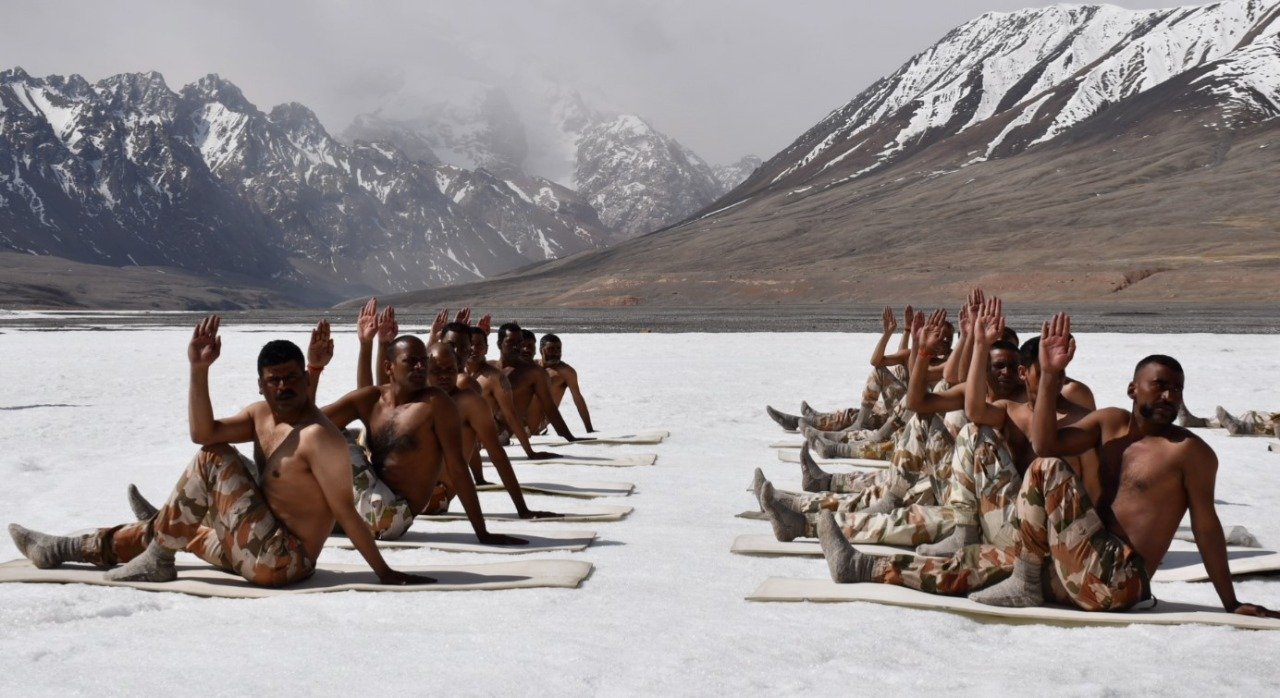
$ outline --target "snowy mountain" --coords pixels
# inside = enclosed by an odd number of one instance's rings
[[[34,78],[17,69],[0,72],[0,248],[103,264],[165,265],[209,273],[242,273],[331,298],[378,290],[404,290],[481,278],[536,261],[601,246],[611,237],[592,209],[570,193],[546,181],[432,165],[427,148],[409,155],[386,142],[342,143],[331,137],[310,110],[299,104],[283,104],[264,114],[232,84],[211,74],[174,94],[158,74],[125,74],[90,84],[78,76]]]
[[[715,172],[698,156],[635,115],[610,115],[591,108],[580,94],[552,81],[543,83],[539,92],[521,94],[521,108],[516,110],[502,89],[481,83],[454,81],[449,88],[425,96],[399,91],[375,112],[358,116],[344,133],[346,140],[382,138],[407,151],[463,168],[481,167],[510,176],[540,176],[577,191],[597,210],[601,221],[625,238],[676,223],[703,207],[731,188],[721,185]],[[737,171],[725,173],[736,179]]]
[[[762,160],[754,155],[747,155],[733,163],[725,165],[718,165],[713,168],[713,173],[721,187],[722,193],[727,193],[749,178],[753,172],[761,166]]]
[[[1230,56],[1231,89],[1249,92],[1246,81],[1264,85],[1244,98],[1269,102],[1275,93],[1273,63],[1267,54],[1268,37],[1280,30],[1280,2],[1255,0],[1232,0],[1208,5],[1156,10],[1128,10],[1106,5],[1084,6],[1065,5],[984,15],[948,33],[939,43],[916,55],[892,75],[878,81],[808,131],[794,143],[770,160],[746,189],[750,191],[848,179],[874,173],[966,132],[999,125],[950,165],[959,167],[1013,154],[1053,140],[1108,107],[1141,94],[1181,74]]]
[[[523,275],[406,296],[400,302],[449,303],[462,296],[479,302],[515,295],[543,305],[600,306],[649,304],[674,306],[932,302],[951,303],[975,283],[1010,300],[1059,306],[1077,302],[1131,304],[1279,302],[1280,298],[1280,172],[1274,165],[1280,138],[1280,1],[1235,0],[1196,7],[1135,11],[1106,6],[1062,6],[984,15],[957,28],[822,120],[696,218],[608,249],[542,265]]]

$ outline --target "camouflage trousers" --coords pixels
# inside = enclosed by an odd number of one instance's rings
[[[1264,412],[1249,410],[1237,416],[1243,428],[1237,435],[1272,436],[1280,437],[1280,413]]]
[[[969,424],[959,432],[955,446],[945,504],[952,510],[956,525],[975,525],[980,527],[983,542],[1000,547],[1010,547],[1016,543],[1018,535],[1017,501],[1023,480],[1002,435],[990,427]]]
[[[854,425],[860,410],[869,410],[863,422],[863,428],[877,428],[883,425],[886,419],[902,401],[905,396],[907,387],[905,370],[901,365],[889,368],[875,368],[869,375],[863,391],[861,406],[832,412],[818,413],[809,419],[814,427],[823,431],[843,431]]]
[[[406,499],[395,492],[378,477],[364,448],[348,435],[348,445],[353,473],[353,488],[356,511],[366,523],[375,539],[394,540],[403,536],[413,523],[415,514]]]
[[[239,575],[257,586],[279,586],[298,582],[310,576],[315,567],[302,542],[275,517],[254,478],[255,466],[228,445],[203,448],[186,468],[168,500],[150,520],[101,529],[85,542],[85,561],[105,566],[126,562],[141,554],[153,540],[169,550],[185,550],[219,568]]]
[[[873,569],[873,581],[905,586],[937,594],[962,595],[975,591],[1008,577],[1019,554],[1033,564],[1048,564],[1051,571],[1049,589],[1052,598],[1088,611],[1123,611],[1150,596],[1144,561],[1128,545],[1106,530],[1089,500],[1082,482],[1067,463],[1060,459],[1036,459],[1028,469],[1018,497],[1019,543],[1009,549],[985,544],[968,546],[950,558],[931,558],[901,555],[878,558]]]

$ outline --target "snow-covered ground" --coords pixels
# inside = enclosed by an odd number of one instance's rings
[[[667,427],[673,436],[659,446],[574,447],[575,452],[657,452],[657,466],[621,469],[565,466],[525,468],[524,477],[635,481],[638,490],[630,498],[598,500],[637,508],[625,522],[570,525],[600,532],[600,541],[575,557],[595,563],[595,572],[579,589],[397,594],[343,593],[245,601],[208,599],[114,588],[42,585],[0,585],[0,693],[11,695],[84,693],[379,693],[524,694],[887,693],[1021,691],[1040,694],[1270,692],[1280,678],[1280,634],[1196,627],[1064,628],[986,624],[947,614],[859,604],[756,604],[742,600],[767,575],[821,577],[827,573],[821,560],[749,558],[727,552],[735,534],[768,531],[765,524],[732,516],[753,503],[744,488],[757,465],[773,479],[797,480],[797,466],[780,463],[766,444],[780,435],[763,412],[765,403],[793,409],[803,397],[819,407],[849,404],[865,375],[874,337],[866,334],[634,334],[564,336],[566,359],[579,369],[596,426],[603,430]],[[156,500],[162,498],[195,449],[186,439],[186,344],[191,330],[112,327],[97,331],[0,330],[0,518],[55,533],[127,521],[125,486],[133,481]],[[1150,352],[1169,353],[1183,360],[1188,372],[1187,400],[1196,413],[1211,414],[1214,406],[1280,409],[1280,336],[1083,334],[1073,375],[1090,383],[1102,405],[1128,405],[1124,391],[1134,362]],[[1221,458],[1218,496],[1223,523],[1245,525],[1267,546],[1280,546],[1280,455],[1266,452],[1266,440],[1204,433]],[[304,327],[226,326],[222,357],[212,372],[215,411],[226,414],[257,397],[253,360],[262,342],[282,335],[305,343]],[[322,403],[351,385],[356,341],[346,326],[320,390]],[[391,564],[486,562],[499,556],[402,551],[388,553]],[[1280,579],[1238,582],[1240,598],[1280,608]],[[1210,584],[1157,584],[1160,598],[1216,604]],[[577,500],[532,496],[536,508],[571,508]],[[328,562],[360,562],[356,552],[325,550]],[[0,560],[18,556],[6,535],[0,541]],[[485,494],[485,506],[509,510],[501,495]],[[553,525],[516,523],[505,530]]]

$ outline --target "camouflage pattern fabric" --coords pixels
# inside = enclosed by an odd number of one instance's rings
[[[401,538],[413,523],[415,515],[407,500],[396,493],[378,477],[364,448],[348,437],[348,446],[353,472],[353,487],[356,511],[368,526],[374,538],[381,540],[393,540]]]
[[[1244,429],[1236,435],[1275,436],[1280,437],[1280,413],[1264,412],[1249,410],[1237,416]]]
[[[961,430],[956,440],[950,475],[946,504],[952,510],[957,525],[979,525],[983,542],[1000,547],[1011,547],[1018,541],[1018,495],[1023,482],[1003,436],[991,427],[970,424]]]
[[[863,423],[864,429],[875,429],[881,427],[905,397],[907,387],[905,366],[895,366],[890,368],[875,368],[869,375],[863,391],[861,407],[816,414],[808,420],[820,431],[841,431],[849,428],[855,423],[860,409],[868,409],[869,413]]]
[[[1124,611],[1150,596],[1144,561],[1131,547],[1107,530],[1089,499],[1083,484],[1069,464],[1060,459],[1040,458],[1029,466],[1018,501],[1021,537],[1021,554],[1030,560],[1047,560],[1059,584],[1052,585],[1057,599],[1087,611]]]
[[[913,546],[934,542],[951,534],[954,530],[954,518],[947,508],[938,506],[908,505],[883,514],[873,514],[862,512],[836,512],[835,519],[847,539],[853,543]],[[816,532],[816,515],[812,522]]]
[[[311,576],[316,562],[309,557],[302,542],[275,518],[254,478],[256,467],[228,445],[203,448],[183,472],[170,498],[151,520],[102,529],[85,542],[85,560],[104,566],[127,562],[142,553],[153,539],[169,550],[185,550],[224,570],[238,574],[253,584],[264,586],[282,586],[300,581]],[[212,526],[201,525],[211,520]]]
[[[1016,556],[1012,551],[988,545],[972,545],[964,548],[950,558],[919,557],[907,554],[881,557],[876,560],[872,573],[872,581],[902,586],[940,595],[964,595],[1006,579],[1011,573]]]

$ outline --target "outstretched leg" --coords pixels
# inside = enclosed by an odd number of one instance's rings
[[[781,412],[772,407],[767,405],[766,412],[770,418],[785,430],[790,431],[795,431],[798,426],[800,417]]]

